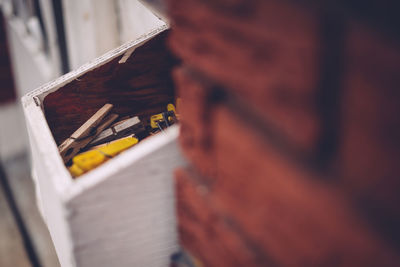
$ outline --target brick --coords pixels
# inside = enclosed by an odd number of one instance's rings
[[[233,223],[227,223],[224,215],[220,213],[209,199],[206,185],[200,183],[196,181],[188,170],[181,169],[176,172],[177,211],[179,226],[180,241],[185,250],[187,250],[205,266],[265,266],[269,262],[262,253],[257,256],[257,251],[253,251],[249,245],[231,225]]]
[[[399,259],[394,251],[358,213],[353,203],[333,184],[323,175],[314,173],[297,166],[259,138],[258,134],[242,125],[226,108],[221,107],[215,114],[216,119],[215,138],[213,142],[215,146],[217,174],[210,190],[212,193],[210,197],[220,211],[231,215],[241,226],[245,234],[273,257],[274,261],[282,265],[302,266],[329,265],[355,266],[376,265],[399,265]]]
[[[318,15],[313,11],[303,9],[281,1],[256,1],[257,5],[253,9],[255,13],[248,17],[239,19],[235,16],[224,14],[204,3],[195,0],[181,1],[170,0],[170,11],[173,23],[173,31],[169,40],[172,50],[189,65],[200,70],[225,86],[240,98],[248,102],[248,106],[261,116],[271,125],[287,136],[294,144],[307,151],[315,149],[320,133],[320,120],[317,108],[317,90],[319,79],[320,42],[319,38]]]
[[[178,96],[181,98],[179,109],[180,117],[180,131],[179,141],[183,151],[187,157],[187,158],[191,160],[201,174],[208,176],[214,175],[215,171],[215,166],[213,166],[213,162],[214,152],[212,147],[208,140],[212,130],[212,122],[208,116],[207,112],[212,112],[206,109],[207,101],[207,95],[210,90],[204,87],[201,83],[190,77],[184,68],[176,68],[173,73]]]
[[[397,41],[392,40],[350,20],[348,25],[343,82],[338,105],[340,112],[338,132],[339,145],[333,167],[335,172],[307,169],[279,151],[273,141],[246,124],[223,104],[211,112],[213,118],[210,157],[192,156],[192,161],[197,167],[209,165],[214,171],[207,177],[202,177],[207,189],[207,205],[199,207],[220,216],[228,216],[242,230],[241,234],[278,265],[304,265],[395,266],[400,264],[396,250],[400,239],[396,229],[399,221],[399,181],[396,177],[400,172],[399,131],[399,92],[396,87],[399,83],[400,50]],[[174,28],[169,45],[186,64],[204,73],[231,93],[233,97],[243,100],[254,114],[262,115],[266,125],[276,129],[303,150],[316,149],[321,130],[321,118],[317,115],[320,44],[318,15],[312,10],[307,11],[285,1],[249,1],[248,9],[239,20],[238,14],[243,2],[226,0],[216,2],[189,0],[184,3],[170,0]],[[205,110],[188,107],[199,103],[199,95],[193,94],[184,116],[193,118]],[[206,228],[212,222],[205,220],[201,224]],[[205,138],[200,128],[197,139]],[[395,234],[395,244],[387,241]],[[199,148],[194,146],[193,156]],[[197,89],[205,89],[200,83]],[[196,203],[205,200],[201,197]],[[393,225],[385,224],[389,220]]]
[[[399,175],[400,171],[400,92],[398,88],[400,81],[399,71],[400,67],[400,44],[362,25],[354,22],[349,25],[349,35],[346,58],[347,59],[346,74],[342,91],[343,99],[341,114],[342,129],[340,137],[341,143],[339,150],[338,160],[341,169],[343,182],[348,189],[349,193],[368,201],[369,205],[375,206],[387,216],[400,222],[399,209],[400,197],[399,191],[400,185]]]

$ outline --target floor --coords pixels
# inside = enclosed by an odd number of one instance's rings
[[[33,266],[56,267],[60,266],[48,231],[37,208],[35,196],[34,185],[30,176],[30,165],[28,144],[26,131],[24,127],[24,123],[23,114],[19,105],[15,103],[0,106],[0,122],[2,126],[0,128],[0,160],[1,164],[4,168],[5,175],[0,175],[0,267],[18,267]]]

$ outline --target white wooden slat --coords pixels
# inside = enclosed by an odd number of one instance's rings
[[[2,6],[5,16],[7,37],[9,44],[11,63],[18,96],[20,97],[31,91],[35,88],[55,78],[60,72],[60,67],[57,65],[48,57],[43,49],[42,40],[38,40],[36,36],[29,34],[23,20],[12,15],[10,6],[11,2],[5,1]]]
[[[75,69],[87,62],[120,45],[118,35],[117,20],[114,1],[106,0],[63,0],[63,12],[70,68]]]
[[[120,28],[119,39],[120,43],[124,43],[137,38],[143,34],[149,31],[166,23],[160,19],[140,2],[137,0],[117,0],[118,6],[118,15]]]
[[[71,224],[74,249],[78,266],[111,266],[117,264],[121,266],[168,266],[170,257],[178,248],[174,207],[173,169],[183,164],[176,140],[177,129],[173,129],[164,136],[155,136],[136,150],[133,148],[111,162],[98,171],[103,173],[110,168],[115,174],[97,184],[87,188],[79,194],[71,194],[67,209],[73,211],[68,219]],[[162,138],[165,143],[149,153],[145,152],[153,142],[158,143]],[[134,160],[130,159],[141,153],[140,149],[147,155]],[[82,177],[82,182],[89,177]],[[92,176],[99,175],[94,172]]]
[[[65,169],[61,170],[57,170],[57,164],[53,165],[44,159],[49,156],[52,157],[59,156],[57,146],[51,143],[50,137],[47,142],[37,143],[38,137],[49,136],[50,132],[46,123],[41,109],[33,103],[24,109],[30,142],[32,165],[36,174],[35,184],[39,189],[40,197],[38,201],[42,209],[42,214],[51,236],[60,263],[62,267],[71,267],[76,266],[74,256],[72,252],[72,242],[70,238],[69,229],[66,219],[66,213],[62,199],[62,192],[72,181],[65,177],[69,176]],[[54,158],[60,161],[59,164],[63,164],[61,158]]]
[[[47,35],[47,39],[49,51],[49,57],[54,67],[55,77],[61,75],[61,61],[59,47],[58,39],[56,30],[55,17],[54,19],[53,5],[51,0],[39,0],[39,2],[41,9],[44,27]]]

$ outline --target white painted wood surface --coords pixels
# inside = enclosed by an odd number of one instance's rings
[[[48,33],[50,48],[50,57],[44,52],[43,41],[40,34],[33,34],[28,31],[24,21],[20,18],[13,15],[10,0],[2,2],[2,7],[5,16],[6,24],[7,37],[9,44],[12,67],[18,96],[20,97],[31,91],[35,88],[59,76],[61,72],[58,55],[58,47],[54,44],[55,33],[54,28],[46,24],[46,28],[50,31]],[[48,14],[44,12],[45,22],[52,24],[51,20],[47,18]],[[37,18],[32,18],[32,25],[38,26]],[[44,11],[48,11],[47,7]]]
[[[23,104],[32,152],[32,160],[38,188],[39,201],[62,267],[82,266],[86,267],[99,266],[169,266],[170,255],[178,249],[174,205],[173,170],[184,163],[176,142],[179,127],[174,126],[162,133],[148,138],[130,149],[76,180],[73,180],[64,165],[45,119],[40,103],[45,96],[85,73],[142,44],[167,28],[166,24],[142,36],[135,41],[125,44],[88,64],[49,83],[26,95],[23,99]]]
[[[62,2],[66,37],[70,68],[75,69],[85,63],[114,48],[119,46],[118,29],[116,11],[114,1],[106,0],[63,0]]]
[[[63,0],[63,9],[70,68],[75,69],[87,62],[126,42],[136,39],[142,35],[164,24],[161,20],[145,7],[138,0]]]
[[[137,38],[139,36],[145,33],[151,31],[155,27],[159,27],[165,23],[160,19],[140,2],[137,0],[117,0],[118,13],[119,25],[119,38],[121,44]]]
[[[60,56],[59,43],[56,29],[55,16],[53,10],[53,0],[38,0],[41,8],[43,21],[45,30],[47,35],[47,39],[49,52],[49,57],[55,70],[56,77],[62,74],[61,68],[61,64],[62,65]]]
[[[77,266],[169,266],[170,256],[177,251],[177,239],[174,203],[173,171],[181,162],[176,140],[178,129],[174,127],[167,132],[143,141],[136,146],[100,167],[79,180],[68,196],[67,209],[72,212],[68,219],[71,225],[71,232]]]

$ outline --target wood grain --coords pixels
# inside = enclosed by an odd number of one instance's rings
[[[99,266],[103,267],[114,266],[128,267],[133,266],[147,266],[162,267],[169,266],[170,257],[178,248],[176,229],[175,202],[173,183],[173,170],[184,163],[176,141],[178,130],[175,125],[166,129],[165,133],[156,135],[150,140],[143,140],[137,145],[112,159],[80,179],[76,180],[75,188],[71,188],[71,191],[85,184],[86,180],[104,175],[108,177],[91,186],[85,186],[85,191],[76,195],[68,200],[65,212],[72,215],[66,219],[70,227],[76,261],[76,266],[83,267]]]
[[[117,57],[105,64],[85,74],[45,97],[43,104],[47,121],[57,144],[59,144],[67,138],[95,112],[106,103],[110,103],[114,105],[113,111],[122,117],[127,115],[138,116],[142,121],[155,113],[161,112],[174,98],[173,82],[169,71],[176,62],[175,58],[170,54],[165,46],[165,39],[168,32],[163,32],[135,50],[128,60],[122,64],[118,63],[123,55]]]

